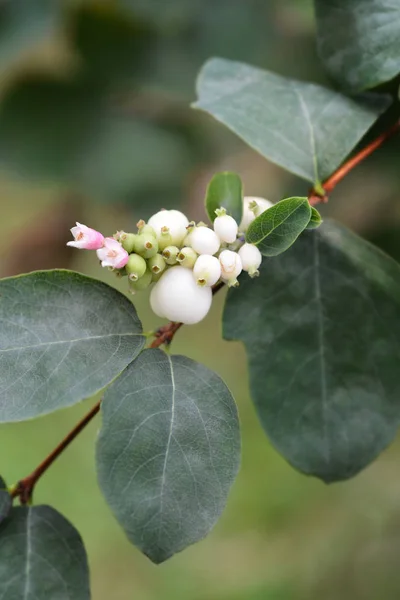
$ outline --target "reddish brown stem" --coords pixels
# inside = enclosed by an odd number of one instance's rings
[[[19,496],[21,503],[24,504],[28,503],[31,499],[34,487],[39,479],[77,436],[88,424],[100,410],[100,400],[91,409],[73,429],[48,456],[30,475],[19,481],[10,494],[14,498]]]
[[[320,190],[312,189],[309,196],[309,201],[311,205],[327,202],[329,194],[333,191],[337,184],[342,181],[347,174],[382,145],[386,141],[394,135],[400,130],[400,121],[398,121],[390,128],[385,132],[379,136],[354,156],[347,161],[332,174],[322,185],[323,193]]]

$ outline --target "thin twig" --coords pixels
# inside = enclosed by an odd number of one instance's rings
[[[397,121],[395,124],[369,144],[354,156],[347,161],[332,174],[322,185],[322,193],[320,190],[312,189],[309,195],[309,201],[311,205],[327,202],[329,194],[333,191],[337,184],[342,181],[344,177],[367,157],[373,153],[377,149],[386,141],[394,135],[400,130],[400,121]]]
[[[15,487],[10,492],[12,497],[14,498],[19,496],[21,503],[26,505],[31,500],[34,487],[40,478],[61,454],[71,443],[77,436],[90,422],[99,411],[101,401],[99,401],[91,409],[48,456],[30,475],[19,481]]]

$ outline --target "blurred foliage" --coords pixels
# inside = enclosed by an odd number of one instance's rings
[[[3,39],[13,50],[10,59],[46,41],[48,45],[32,70],[27,54],[16,73],[5,83],[0,104],[0,158],[2,165],[16,175],[31,180],[49,180],[104,201],[134,204],[141,197],[160,206],[160,195],[175,204],[182,199],[185,173],[198,162],[199,152],[208,162],[218,159],[223,149],[205,136],[203,128],[209,126],[205,118],[201,128],[188,109],[188,101],[193,98],[196,73],[206,59],[213,55],[246,60],[261,66],[275,62],[273,50],[278,40],[275,24],[280,2],[228,0],[176,0],[167,3],[159,0],[113,0],[48,2],[41,0],[22,0],[14,3],[6,2],[0,6]],[[59,64],[61,59],[54,50],[61,42],[62,71]],[[239,145],[229,136],[229,145]],[[32,27],[26,30],[27,21]]]
[[[204,219],[202,204],[207,184],[214,172],[227,169],[239,172],[249,195],[263,195],[275,201],[285,196],[306,194],[308,186],[273,166],[207,117],[190,110],[198,67],[212,55],[243,61],[290,76],[325,83],[327,78],[317,59],[311,0],[3,0],[0,4],[0,142],[1,176],[0,267],[1,275],[46,268],[67,266],[113,283],[107,270],[100,271],[91,254],[73,252],[63,246],[76,219],[108,233],[150,214],[155,206],[175,206],[181,201],[191,218]],[[238,400],[243,436],[242,469],[221,522],[208,539],[157,569],[128,544],[98,490],[94,467],[94,441],[100,424],[95,422],[59,460],[39,484],[34,501],[53,504],[82,532],[91,562],[93,597],[97,600],[155,600],[345,600],[398,600],[400,580],[396,558],[400,542],[400,486],[398,482],[399,444],[393,446],[381,459],[349,483],[327,486],[297,473],[282,460],[267,442],[250,404],[244,352],[240,345],[221,341],[220,330],[222,302],[219,298],[205,326],[182,329],[174,343],[173,352],[186,354],[218,371]],[[400,257],[399,140],[393,140],[352,173],[332,195],[329,205],[321,210],[371,238],[396,257]],[[93,400],[34,422],[2,426],[0,438],[1,472],[10,484],[33,469],[90,407]],[[143,297],[137,307],[147,329],[155,327]]]

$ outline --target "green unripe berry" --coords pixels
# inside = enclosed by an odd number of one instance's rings
[[[151,273],[157,274],[161,273],[165,270],[166,266],[166,262],[162,255],[160,254],[156,254],[148,260],[147,264],[149,269],[153,272]]]
[[[129,280],[135,282],[141,278],[145,274],[147,267],[146,262],[144,258],[137,254],[131,254],[128,259],[128,261],[125,267],[128,274]]]
[[[168,246],[163,250],[162,255],[168,265],[173,265],[177,263],[177,256],[179,252],[179,248],[176,246]]]
[[[152,277],[152,282],[156,283],[161,277],[163,275],[164,271],[158,273],[157,274],[153,272]]]
[[[148,234],[156,238],[156,232],[152,226],[146,224],[145,221],[142,220],[137,223],[139,234]]]
[[[134,248],[135,240],[137,236],[137,234],[123,232],[120,236],[120,240],[119,240],[123,248],[130,254],[133,252]]]
[[[146,259],[150,258],[155,255],[158,251],[158,243],[155,237],[149,234],[145,233],[137,235],[134,244],[134,251],[141,256]]]
[[[153,274],[148,268],[141,278],[134,282],[133,281],[129,281],[129,289],[132,294],[135,294],[136,292],[145,290],[152,282],[152,276]]]
[[[173,240],[168,227],[165,226],[161,228],[161,232],[157,239],[158,239],[159,248],[161,251],[172,244]]]
[[[190,247],[183,247],[179,252],[177,256],[177,260],[181,266],[188,268],[193,268],[194,265],[198,257],[197,253]]]

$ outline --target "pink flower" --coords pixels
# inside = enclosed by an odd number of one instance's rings
[[[104,246],[97,250],[97,255],[103,267],[112,267],[118,269],[124,267],[128,261],[129,256],[126,250],[124,250],[120,243],[113,238],[108,237],[104,239]]]
[[[80,249],[97,250],[103,247],[104,239],[103,235],[99,232],[84,225],[77,222],[75,227],[71,228],[71,232],[75,239],[75,241],[68,242],[67,245],[73,247]]]

